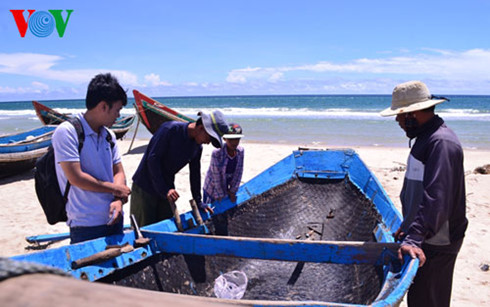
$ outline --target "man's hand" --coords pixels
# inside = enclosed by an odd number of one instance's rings
[[[399,260],[403,263],[403,255],[406,254],[410,255],[412,259],[418,258],[419,260],[419,267],[423,266],[426,260],[426,257],[422,249],[420,248],[408,245],[401,245],[401,246],[398,251],[398,256]]]
[[[400,227],[393,235],[396,242],[397,240],[398,242],[402,241],[405,235],[405,234],[401,229]]]
[[[113,200],[115,201],[111,202],[109,210],[109,217],[110,219],[107,225],[113,225],[119,221],[119,220],[122,216],[122,206],[123,204],[121,200]]]
[[[126,198],[126,200],[131,193],[131,189],[127,186],[123,184],[113,184],[113,192],[112,192],[114,196],[123,199]]]
[[[180,196],[179,195],[175,189],[170,189],[167,194],[167,198],[169,202],[176,202]]]
[[[214,211],[209,204],[207,204],[201,203],[199,206],[202,210],[211,214],[214,214]]]

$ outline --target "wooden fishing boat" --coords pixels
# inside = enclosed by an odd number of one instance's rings
[[[28,170],[33,168],[38,157],[42,156],[47,150],[51,143],[51,137],[56,126],[43,126],[43,127],[19,133],[0,136],[0,177],[8,176]]]
[[[44,125],[58,125],[63,122],[70,118],[70,114],[66,114],[58,112],[36,101],[32,101],[33,106],[36,112],[37,116]]]
[[[248,282],[243,298],[232,303],[255,305],[364,306],[394,306],[400,303],[417,271],[418,260],[405,257],[402,265],[396,258],[398,244],[393,242],[392,234],[400,225],[401,217],[376,178],[353,150],[313,150],[299,149],[240,187],[237,196],[237,205],[227,199],[215,204],[214,215],[203,214],[201,225],[199,215],[192,211],[178,215],[183,231],[179,233],[175,218],[170,219],[116,236],[112,236],[11,258],[18,261],[29,261],[61,269],[79,279],[136,288],[182,294],[178,297],[193,296],[205,297],[206,302],[224,302],[214,298],[214,280],[225,272],[240,270],[246,274]]]
[[[122,139],[132,126],[136,117],[135,115],[129,115],[131,116],[122,117],[117,119],[116,121],[110,128],[115,134],[117,139]]]
[[[67,114],[58,112],[36,101],[32,101],[33,106],[40,121],[45,125],[58,125],[71,117],[71,114]],[[135,118],[135,115],[129,115],[131,116],[122,117],[118,118],[114,124],[110,128],[115,134],[117,139],[122,139],[129,130],[134,122]]]
[[[150,133],[154,134],[161,124],[168,121],[194,122],[195,120],[180,113],[153,99],[143,94],[136,90],[133,90],[134,97],[135,101],[135,107],[138,115],[141,121]]]

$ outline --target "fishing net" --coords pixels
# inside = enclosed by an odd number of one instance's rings
[[[107,277],[103,281],[121,285],[161,291],[213,297],[214,280],[221,274],[236,270],[244,272],[249,280],[243,299],[272,300],[288,300],[299,301],[308,300],[363,304],[370,304],[380,291],[383,279],[382,268],[370,265],[345,265],[278,261],[209,256],[195,256],[165,254],[155,256],[124,270],[119,271]],[[307,180],[293,179],[258,196],[206,222],[209,229],[214,235],[303,240],[374,241],[373,231],[380,218],[372,203],[348,180]]]

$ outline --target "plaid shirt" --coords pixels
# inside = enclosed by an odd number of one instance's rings
[[[214,200],[228,196],[228,191],[236,193],[240,185],[243,172],[244,150],[241,146],[238,146],[235,158],[238,162],[229,187],[226,186],[226,170],[229,159],[225,144],[221,149],[217,149],[213,151],[209,168],[204,183],[203,190]]]

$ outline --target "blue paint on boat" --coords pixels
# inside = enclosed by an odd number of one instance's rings
[[[15,134],[11,134],[3,136],[0,136],[0,154],[4,154],[26,152],[47,147],[51,144],[51,137],[41,138],[44,136],[48,136],[53,133],[56,127],[54,126],[43,126],[35,129]]]
[[[100,279],[118,270],[123,270],[154,255],[170,252],[179,252],[199,255],[216,253],[222,256],[231,256],[301,261],[345,263],[352,264],[361,262],[363,249],[358,247],[341,251],[342,242],[328,242],[329,248],[324,242],[297,243],[286,240],[266,241],[241,237],[231,241],[225,237],[221,238],[211,238],[213,244],[209,244],[210,237],[200,235],[208,232],[204,225],[199,226],[190,211],[180,215],[184,233],[175,234],[177,229],[173,218],[155,224],[142,227],[143,235],[154,239],[146,246],[137,248],[132,251],[98,264],[72,270],[71,262],[104,250],[107,245],[134,244],[135,239],[134,232],[127,232],[123,235],[112,236],[40,252],[12,257],[14,260],[35,262],[60,268],[78,278],[93,281]],[[373,203],[382,218],[373,233],[378,243],[393,243],[392,233],[400,226],[402,218],[377,179],[353,150],[297,150],[240,187],[236,197],[239,205],[275,187],[295,178],[312,178],[328,180],[348,180]],[[384,269],[384,283],[372,306],[391,306],[399,303],[407,291],[417,271],[418,260],[405,257],[403,264],[397,263],[393,251],[387,249],[380,253],[380,260]],[[237,206],[228,199],[223,199],[215,209],[216,216]],[[310,302],[311,306],[321,305],[350,306],[364,306],[362,305],[321,302]],[[209,214],[202,214],[203,221],[212,218]],[[271,302],[266,305],[282,305],[286,302]],[[324,254],[315,258],[321,249]],[[286,246],[298,244],[296,249]],[[309,302],[295,302],[303,306]],[[185,235],[192,233],[199,235]]]

